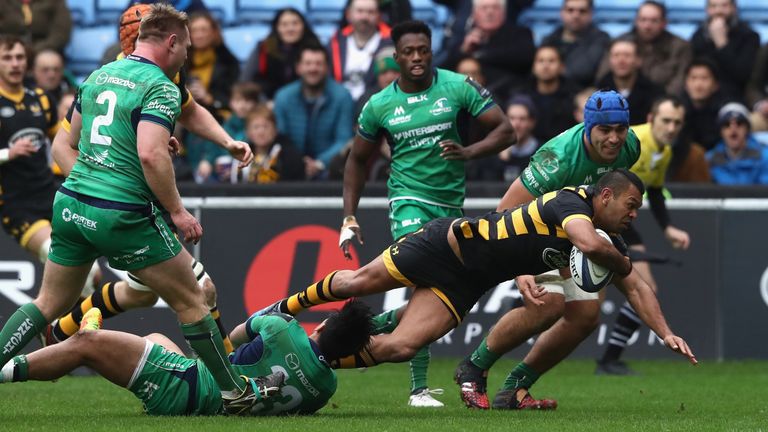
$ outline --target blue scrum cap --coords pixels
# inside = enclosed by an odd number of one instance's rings
[[[606,91],[597,91],[590,96],[585,105],[584,110],[584,122],[587,140],[591,145],[591,131],[593,127],[599,125],[620,124],[629,126],[629,105],[626,99],[620,94],[612,90]]]

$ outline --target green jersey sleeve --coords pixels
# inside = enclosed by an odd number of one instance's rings
[[[369,98],[369,101],[364,106],[358,118],[358,135],[368,141],[377,142],[381,133],[380,123],[374,111],[374,106]]]
[[[165,82],[161,82],[154,85],[148,89],[143,102],[140,117],[140,121],[151,121],[167,128],[169,132],[173,133],[175,122],[181,112],[181,93],[176,85]]]
[[[273,335],[288,327],[289,323],[293,318],[287,315],[281,314],[271,314],[262,316],[252,315],[246,322],[246,332],[250,340],[252,340],[258,335],[262,335],[263,338]]]
[[[490,92],[470,77],[467,77],[462,86],[462,93],[465,108],[473,117],[477,117],[490,108],[495,105]]]
[[[544,146],[531,157],[529,164],[523,171],[521,178],[522,183],[531,194],[537,197],[551,191],[555,191],[567,185],[563,180],[559,174],[565,174],[565,169],[561,170],[559,164],[559,157],[555,149]]]

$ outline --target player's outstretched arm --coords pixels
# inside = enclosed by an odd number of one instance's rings
[[[344,218],[340,234],[340,239],[339,246],[347,259],[352,259],[349,250],[351,239],[355,236],[362,245],[363,239],[360,227],[355,217],[362,191],[365,184],[367,172],[366,166],[367,162],[378,148],[378,144],[367,140],[358,135],[356,135],[345,165],[343,185],[343,196]]]
[[[516,143],[516,135],[507,118],[498,106],[493,106],[479,116],[477,118],[484,128],[490,131],[485,138],[472,144],[467,146],[463,146],[451,140],[445,140],[440,142],[441,150],[441,157],[450,160],[467,160],[480,158],[498,153],[503,150]]]
[[[171,133],[164,126],[150,121],[140,121],[137,130],[137,149],[140,162],[148,185],[163,207],[169,212],[174,223],[186,241],[197,243],[202,235],[202,228],[198,222],[184,207],[175,183],[175,176],[171,158],[167,148]]]
[[[187,129],[193,133],[205,139],[213,142],[226,150],[236,159],[241,162],[239,165],[241,168],[249,165],[253,159],[253,155],[249,145],[244,142],[235,140],[227,133],[210,112],[201,106],[194,99],[183,108],[178,121]]]
[[[674,334],[669,327],[659,305],[657,298],[648,284],[641,278],[637,272],[633,270],[630,274],[624,277],[614,277],[613,283],[622,291],[643,322],[651,328],[657,335],[663,339],[666,346],[672,350],[687,357],[692,364],[698,364],[695,356],[685,340]]]

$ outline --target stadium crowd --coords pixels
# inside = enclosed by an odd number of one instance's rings
[[[760,37],[740,15],[737,0],[707,0],[705,18],[687,41],[669,31],[665,3],[650,0],[639,3],[631,30],[612,39],[594,20],[595,6],[592,0],[563,0],[560,10],[560,23],[536,45],[533,31],[518,19],[522,11],[537,6],[533,0],[437,0],[451,12],[443,23],[441,48],[435,52],[435,66],[467,74],[486,87],[508,116],[519,142],[496,156],[468,163],[467,180],[514,181],[537,148],[578,121],[585,99],[595,89],[615,89],[630,102],[630,125],[645,124],[654,100],[666,94],[679,96],[685,108],[684,130],[672,145],[673,156],[667,176],[672,181],[729,184],[768,184],[768,147],[758,133],[768,131],[768,44],[760,46]],[[225,43],[213,1],[171,1],[190,14],[191,51],[186,63],[187,85],[193,98],[214,115],[232,137],[250,143],[256,157],[248,171],[233,170],[233,159],[214,144],[178,126],[175,135],[183,145],[182,156],[175,161],[177,180],[201,183],[226,183],[340,179],[356,128],[356,118],[369,97],[400,76],[398,65],[392,58],[391,26],[413,17],[410,1],[348,0],[333,34],[324,45],[299,4],[275,11],[268,36],[256,43],[242,64]],[[73,26],[66,0],[46,0],[31,2],[3,1],[0,23],[3,32],[23,36],[32,44],[26,86],[43,88],[58,107],[59,118],[63,118],[75,94],[79,79],[68,70],[65,50]],[[385,141],[369,166],[370,179],[386,178],[390,153]],[[481,136],[484,132],[476,123],[468,121],[462,131],[464,139]],[[121,51],[119,42],[105,50],[101,63],[109,63]]]

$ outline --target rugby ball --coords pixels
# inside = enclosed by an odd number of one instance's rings
[[[573,280],[580,289],[592,293],[597,292],[609,284],[613,276],[613,272],[606,268],[592,262],[575,246],[571,249],[570,258],[570,269]],[[600,229],[596,229],[596,232],[607,241],[612,243],[608,234]]]

